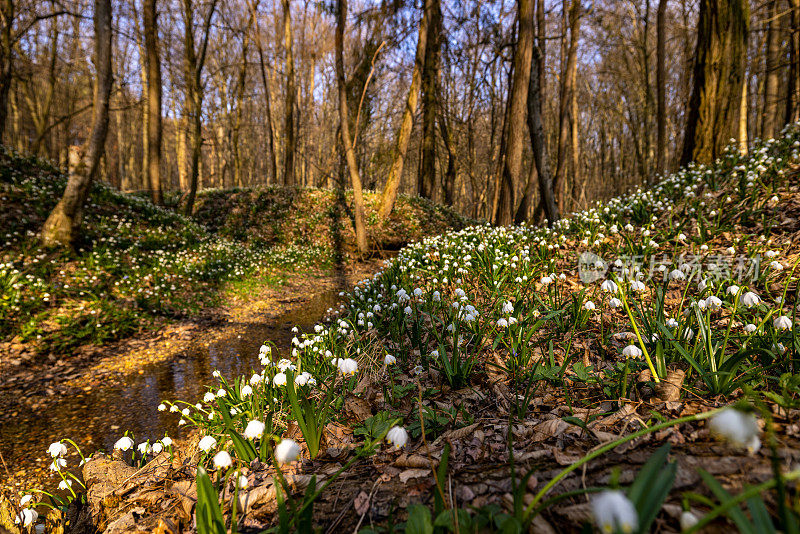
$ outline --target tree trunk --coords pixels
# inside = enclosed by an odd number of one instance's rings
[[[437,92],[441,58],[441,33],[442,17],[440,0],[433,0],[431,19],[429,23],[426,50],[421,84],[422,96],[422,137],[419,169],[417,178],[418,184],[418,193],[420,197],[432,199],[436,181],[436,127],[438,99]]]
[[[664,175],[666,168],[666,80],[665,72],[666,38],[666,12],[668,0],[659,0],[657,11],[656,34],[657,32],[656,56],[657,113],[656,111],[657,129],[656,154],[656,172],[660,175]]]
[[[567,151],[570,133],[570,113],[571,95],[575,88],[575,84],[577,65],[577,47],[580,28],[580,15],[581,5],[579,0],[573,0],[568,10],[569,16],[569,45],[561,47],[566,50],[564,62],[564,67],[561,79],[559,106],[559,125],[556,172],[553,181],[553,186],[558,201],[559,211],[564,211],[567,205],[566,200],[566,177],[568,164],[567,159]],[[567,9],[566,0],[563,8]]]
[[[201,80],[202,72],[205,62],[211,23],[216,6],[218,0],[212,0],[208,8],[202,27],[202,40],[199,54],[195,49],[194,32],[193,28],[194,20],[193,0],[183,0],[186,69],[187,96],[186,101],[187,115],[190,122],[190,131],[191,151],[189,157],[189,179],[190,187],[185,206],[185,215],[191,216],[198,187],[200,171],[202,144],[202,124],[201,119],[203,95]]]
[[[41,236],[42,243],[46,246],[71,246],[76,242],[81,225],[83,206],[88,196],[91,185],[98,173],[108,131],[110,95],[113,83],[112,68],[112,29],[111,16],[112,12],[110,0],[94,0],[94,23],[95,41],[94,62],[96,70],[96,80],[93,98],[92,129],[88,143],[88,161],[79,165],[69,176],[64,195],[49,216],[44,225]]]
[[[532,145],[535,166],[537,171],[541,201],[544,208],[548,224],[551,226],[560,218],[558,206],[556,202],[543,123],[543,99],[541,91],[541,80],[539,76],[542,71],[539,64],[543,61],[538,45],[533,50],[533,59],[534,65],[531,72],[528,101],[528,127]]]
[[[153,203],[163,205],[163,199],[160,172],[162,145],[162,126],[161,107],[162,99],[161,72],[158,49],[158,34],[156,0],[144,0],[143,6],[145,55],[146,72],[147,106],[146,112],[148,117],[146,134],[148,142],[147,162],[149,186]]]
[[[14,43],[12,33],[15,14],[15,7],[14,0],[1,0],[0,7],[0,47],[0,143],[2,143],[8,113],[9,97],[14,69],[13,57],[14,53],[13,49]]]
[[[266,182],[269,183],[270,176],[274,184],[278,182],[278,177],[277,164],[274,143],[273,123],[271,105],[271,91],[270,84],[264,53],[264,49],[260,27],[257,17],[258,0],[249,3],[254,22],[256,37],[256,43],[259,56],[259,62],[261,78],[264,91],[265,113],[267,137],[267,165],[270,172]]]
[[[738,135],[737,137],[739,150],[742,155],[746,155],[748,152],[748,132],[747,128],[748,116],[748,91],[747,93],[748,84],[747,77],[743,76],[742,93],[740,101],[740,107],[738,125]]]
[[[767,12],[768,19],[767,32],[767,42],[765,59],[764,88],[764,100],[762,116],[762,140],[770,139],[776,136],[778,129],[778,106],[780,85],[779,74],[781,59],[781,30],[778,18],[778,0],[771,0]]]
[[[290,186],[295,184],[294,167],[294,158],[296,150],[296,145],[294,117],[296,93],[293,54],[293,41],[291,23],[290,0],[282,0],[283,12],[283,22],[286,80],[284,135],[285,139],[284,162],[284,172],[283,181],[284,185]]]
[[[425,0],[423,15],[420,22],[418,40],[415,58],[415,62],[412,72],[412,79],[399,131],[398,131],[394,158],[387,181],[381,196],[381,204],[379,212],[379,216],[383,221],[391,214],[397,197],[397,192],[401,181],[405,155],[406,155],[416,112],[421,82],[421,72],[423,67],[427,43],[427,27],[432,16],[433,0]]]
[[[747,38],[749,26],[749,3],[745,0],[701,0],[698,21],[698,31],[694,70],[694,85],[687,113],[687,123],[681,165],[694,161],[709,164],[721,155],[730,138],[736,136],[747,47]]]
[[[789,5],[791,10],[790,19],[789,46],[789,56],[790,64],[789,69],[788,92],[786,103],[784,121],[787,124],[800,120],[800,0],[789,0]]]
[[[368,247],[365,224],[365,211],[361,181],[358,169],[350,131],[346,83],[343,64],[344,30],[347,8],[346,0],[337,0],[337,22],[335,39],[336,53],[336,70],[338,85],[339,113],[340,121],[340,131],[353,190],[354,204],[354,220],[356,239],[359,254],[362,258],[368,251]]]
[[[499,225],[507,225],[513,223],[516,209],[515,192],[517,184],[521,182],[522,157],[524,146],[528,96],[534,35],[533,25],[534,11],[533,0],[518,0],[517,4],[518,34],[517,43],[514,55],[513,80],[509,97],[510,101],[508,120],[506,152],[502,170],[502,178],[499,191],[497,217],[494,222]]]

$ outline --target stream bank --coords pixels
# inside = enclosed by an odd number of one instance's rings
[[[195,400],[201,398],[213,370],[218,369],[224,376],[235,377],[258,367],[258,348],[266,341],[274,342],[279,352],[289,348],[294,326],[307,331],[323,318],[327,311],[338,304],[340,292],[381,269],[382,260],[375,260],[327,271],[283,272],[264,283],[255,280],[231,295],[224,307],[211,310],[198,320],[167,325],[155,332],[103,347],[93,347],[76,355],[30,365],[2,364],[0,383],[0,453],[5,464],[2,488],[20,491],[33,488],[54,488],[60,479],[48,470],[50,459],[46,452],[50,443],[67,437],[73,439],[85,454],[108,449],[127,430],[133,431],[137,442],[162,437],[167,433],[174,438],[183,437],[176,414],[156,411],[158,404],[165,399]],[[80,458],[75,454],[66,459],[73,467]]]

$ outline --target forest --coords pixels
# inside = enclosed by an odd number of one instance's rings
[[[800,532],[800,325],[800,0],[0,0],[0,532],[119,533],[337,532],[430,534],[500,532]]]

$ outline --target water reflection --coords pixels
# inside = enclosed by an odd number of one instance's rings
[[[86,453],[101,449],[109,450],[126,429],[133,431],[137,442],[163,437],[165,432],[174,437],[182,436],[177,414],[156,411],[158,405],[163,399],[197,401],[201,399],[206,385],[212,383],[212,370],[217,369],[226,377],[238,376],[259,368],[258,355],[260,345],[265,341],[273,341],[279,352],[288,352],[293,334],[291,328],[297,326],[304,331],[310,331],[324,315],[327,309],[338,304],[338,289],[319,294],[299,309],[287,312],[265,324],[249,323],[234,327],[238,334],[206,345],[193,344],[177,359],[143,368],[143,373],[127,377],[123,384],[65,396],[48,406],[46,410],[33,413],[21,413],[14,423],[0,426],[0,449],[12,472],[36,466],[43,467],[47,464],[45,451],[51,442],[70,436]]]

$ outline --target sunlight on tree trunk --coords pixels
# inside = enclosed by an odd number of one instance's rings
[[[81,160],[69,175],[67,185],[63,196],[45,222],[41,235],[42,245],[71,247],[77,240],[82,220],[83,206],[87,199],[91,185],[98,173],[108,131],[110,94],[113,83],[112,68],[112,13],[110,0],[94,0],[94,23],[95,41],[94,61],[96,69],[96,79],[93,101],[92,129],[88,142],[88,161],[84,163],[81,156],[77,156]]]

